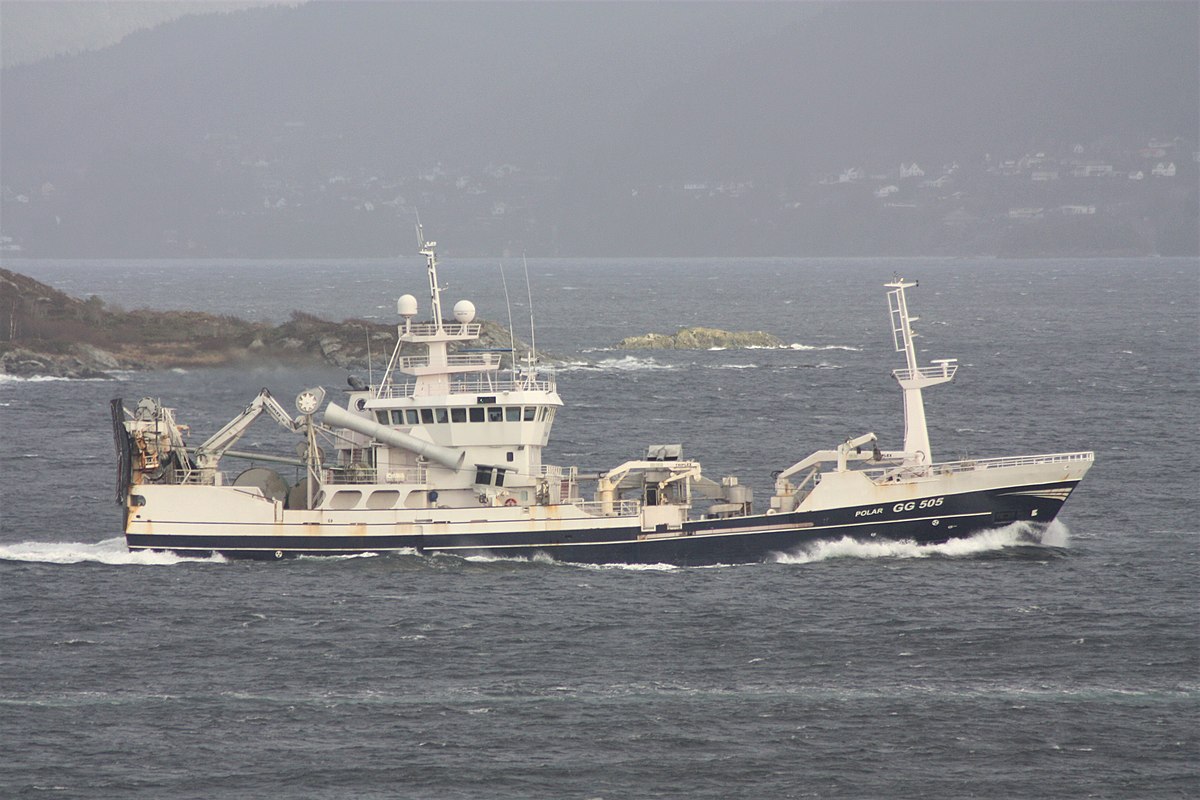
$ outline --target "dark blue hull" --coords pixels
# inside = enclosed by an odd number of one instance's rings
[[[891,507],[865,506],[820,511],[687,521],[679,530],[633,527],[566,530],[552,532],[464,533],[394,535],[389,525],[368,525],[366,534],[321,536],[188,534],[126,534],[130,549],[170,550],[187,556],[216,554],[239,559],[275,559],[301,555],[326,556],[395,551],[414,551],[418,553],[521,558],[544,556],[563,562],[595,564],[664,564],[691,566],[761,562],[824,541],[835,541],[847,537],[860,541],[912,541],[919,544],[939,543],[1020,521],[1050,523],[1078,481],[1066,481],[1042,485],[1007,488],[939,498],[935,507],[923,508],[920,500]]]

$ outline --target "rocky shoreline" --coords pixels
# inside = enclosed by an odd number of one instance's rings
[[[761,348],[775,348],[785,346],[781,339],[761,331],[746,331],[732,332],[714,328],[700,327],[681,328],[673,335],[650,333],[641,336],[627,337],[615,345],[615,349],[671,349],[694,350]]]
[[[104,379],[119,371],[225,366],[232,364],[329,364],[349,370],[366,370],[369,360],[377,364],[395,348],[397,334],[395,325],[356,319],[335,322],[296,310],[287,322],[276,325],[199,312],[138,310],[130,311],[108,308],[97,296],[81,301],[24,275],[0,269],[0,375],[28,378]],[[781,339],[760,331],[734,332],[705,327],[689,327],[670,335],[654,333],[622,339],[615,349],[663,349],[694,350],[783,347]],[[512,340],[504,326],[482,320],[483,331],[473,347],[508,349]],[[517,340],[517,352],[524,352],[528,346]],[[542,361],[557,360],[542,353]]]
[[[353,319],[336,322],[295,311],[287,322],[276,325],[199,312],[125,311],[106,308],[99,298],[77,299],[24,275],[0,269],[0,375],[83,379],[110,378],[115,371],[215,366],[243,363],[329,364],[351,370],[366,370],[369,358],[376,363],[389,355],[396,344],[396,325]],[[511,340],[506,328],[483,320],[481,339],[472,346],[509,348]],[[518,351],[524,350],[524,343],[516,341]]]

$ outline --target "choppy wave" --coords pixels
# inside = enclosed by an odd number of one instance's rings
[[[624,563],[594,564],[561,562],[579,568],[604,571],[615,570],[641,572],[665,572],[674,571],[682,569],[675,565],[665,563],[645,564],[628,564]]]
[[[1001,551],[1010,548],[1035,546],[1060,549],[1068,547],[1071,532],[1063,522],[1055,520],[1043,529],[1025,522],[1019,522],[1000,528],[986,530],[969,537],[936,544],[922,545],[910,540],[865,542],[848,537],[833,541],[819,542],[789,553],[776,553],[773,561],[785,564],[805,564],[840,558],[870,559],[874,558],[907,559],[938,557],[960,558]]]
[[[295,557],[299,560],[343,560],[381,557],[382,553],[371,551],[366,552],[342,554],[318,555],[302,555]],[[387,555],[417,555],[417,551],[413,548],[404,548],[404,549],[393,551],[387,551]]]
[[[472,563],[483,564],[505,563],[522,564],[536,564],[548,566],[556,566],[605,571],[615,570],[649,572],[665,572],[679,570],[678,566],[666,563],[644,564],[612,563],[597,564],[566,561],[553,558],[548,554],[540,551],[531,556],[509,556],[493,554],[477,554],[465,556],[448,556]],[[440,557],[447,557],[445,553]]]
[[[793,343],[775,346],[749,345],[739,348],[713,347],[707,348],[709,352],[724,351],[731,349],[752,350],[781,350],[804,351],[823,351],[838,350],[856,352],[860,352],[863,348],[847,345],[823,345],[817,346],[798,343]]]
[[[560,365],[555,370],[559,372],[582,371],[615,371],[620,372],[650,370],[673,370],[679,368],[674,365],[660,363],[651,358],[639,358],[635,356],[629,355],[621,358],[608,358],[594,363],[582,362],[571,362]]]
[[[107,382],[112,379],[105,377],[81,378],[74,378],[59,376],[19,376],[7,374],[0,374],[0,383],[31,383],[54,382]]]
[[[91,562],[113,565],[151,565],[160,566],[184,563],[225,563],[226,559],[218,555],[205,558],[179,556],[173,553],[156,551],[128,551],[122,537],[115,537],[94,543],[72,542],[44,542],[28,541],[19,543],[0,545],[0,560],[64,564]]]
[[[787,349],[801,351],[819,351],[838,350],[856,352],[861,352],[863,348],[849,345],[830,345],[814,346],[797,343],[786,345],[783,349]]]
[[[600,372],[626,372],[659,370],[668,371],[691,368],[722,370],[758,369],[763,365],[754,363],[686,364],[668,364],[659,362],[652,358],[641,358],[629,355],[624,357],[604,359],[597,362],[578,361],[561,364],[556,367],[556,371],[560,373],[577,371]],[[824,369],[844,369],[844,365],[821,361],[817,363],[782,365],[781,369],[809,368]],[[838,347],[805,348],[811,350],[854,349]],[[779,349],[792,349],[791,348],[743,348],[756,350]]]

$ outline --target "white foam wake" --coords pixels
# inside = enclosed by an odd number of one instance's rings
[[[603,571],[615,570],[620,571],[649,572],[669,572],[681,569],[680,567],[666,563],[642,564],[611,563],[601,564],[595,564],[564,562],[579,568]]]
[[[465,561],[476,563],[512,563],[562,566],[595,570],[617,570],[661,572],[679,570],[677,566],[665,563],[643,564],[609,563],[594,564],[559,560],[542,551],[537,551],[531,556],[507,556],[491,554],[480,554],[458,557]]]
[[[113,565],[172,565],[182,563],[225,563],[225,559],[218,555],[207,558],[184,557],[168,552],[142,551],[128,551],[122,537],[116,537],[95,543],[67,542],[37,542],[31,541],[0,545],[0,560],[66,564],[92,562]]]
[[[59,376],[44,376],[40,375],[28,376],[18,376],[5,373],[0,375],[0,383],[31,383],[54,382],[63,382],[67,381],[76,382],[87,382],[108,381],[111,379],[105,378],[71,378]]]
[[[669,370],[678,369],[675,365],[659,363],[652,358],[639,358],[631,355],[626,357],[604,359],[594,363],[576,362],[560,365],[555,370],[559,372],[566,372],[579,370],[592,371],[617,371],[621,372],[649,370]]]
[[[376,558],[381,556],[382,552],[369,551],[358,553],[336,554],[304,555],[296,556],[300,560],[315,560],[319,561],[330,560],[343,560],[369,558]],[[388,550],[386,555],[418,555],[416,548],[402,548],[397,550]]]
[[[860,352],[863,348],[849,345],[823,345],[819,346],[807,345],[800,343],[794,343],[785,346],[781,349],[788,349],[800,351],[821,351],[838,350],[854,352]]]
[[[805,564],[839,558],[854,558],[861,559],[884,558],[901,559],[939,557],[968,557],[984,553],[1001,551],[1007,548],[1037,546],[1063,548],[1068,547],[1070,532],[1066,525],[1056,519],[1043,529],[1024,522],[1019,522],[1000,528],[986,530],[965,538],[951,540],[943,543],[922,545],[910,540],[863,542],[847,537],[835,541],[819,542],[790,553],[777,553],[773,559],[776,563],[791,564]]]

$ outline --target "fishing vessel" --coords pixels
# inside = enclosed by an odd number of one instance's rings
[[[290,411],[264,389],[241,413],[201,443],[191,447],[173,409],[147,397],[130,410],[118,397],[111,405],[118,462],[117,502],[122,506],[124,535],[130,550],[166,550],[187,555],[266,559],[393,552],[549,559],[581,563],[706,565],[758,562],[826,540],[941,542],[1018,522],[1049,524],[1094,462],[1092,451],[949,461],[935,461],[930,447],[922,391],[955,378],[955,358],[918,364],[906,292],[918,284],[898,277],[886,284],[894,346],[905,364],[892,372],[903,394],[904,436],[902,450],[881,450],[872,431],[817,451],[775,473],[774,493],[759,511],[750,488],[731,475],[712,480],[675,444],[645,446],[644,457],[600,471],[542,463],[556,415],[563,406],[552,369],[516,352],[477,347],[481,331],[472,302],[461,299],[444,319],[435,243],[420,237],[429,287],[429,319],[421,322],[415,296],[399,297],[397,344],[379,382],[354,381],[339,403],[319,387],[301,391]],[[234,450],[247,428],[265,413],[296,436],[296,451],[273,456]],[[223,468],[233,458],[256,462],[236,474]]]

